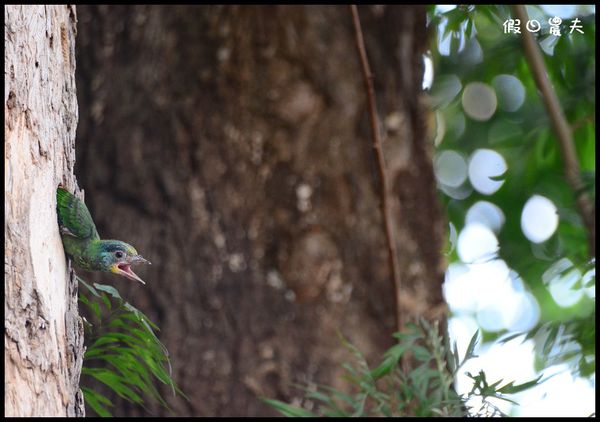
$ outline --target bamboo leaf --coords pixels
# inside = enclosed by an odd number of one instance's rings
[[[472,337],[467,348],[464,359],[463,358],[463,363],[468,360],[472,358],[478,357],[478,356],[474,354],[474,350],[478,341],[479,330],[477,330]]]
[[[89,291],[95,296],[98,297],[100,297],[100,295],[92,286],[87,283],[82,279],[80,277],[76,277],[79,282]]]
[[[105,406],[113,407],[112,402],[107,398],[101,394],[90,389],[85,387],[81,387],[82,392],[84,396],[84,400],[87,405],[90,406],[95,413],[102,417],[112,417],[112,415]]]
[[[541,375],[537,378],[518,385],[513,385],[514,381],[504,386],[497,390],[497,392],[505,394],[515,394],[523,391],[533,387],[539,384],[539,382],[543,375]]]
[[[89,375],[108,386],[121,397],[135,403],[140,404],[143,402],[142,398],[130,388],[126,384],[124,379],[114,372],[103,368],[88,368],[84,367],[82,370],[82,374]]]
[[[104,332],[92,342],[85,352],[82,374],[96,379],[106,385],[124,399],[144,406],[143,394],[156,400],[163,406],[169,408],[154,384],[156,379],[170,386],[174,395],[179,394],[187,400],[190,400],[175,384],[171,377],[171,367],[167,349],[156,336],[153,329],[159,330],[145,315],[123,300],[119,293],[114,287],[95,283],[93,288],[81,279],[82,286],[93,294],[97,299],[91,300],[80,291],[80,300],[101,320],[100,327],[104,330],[109,327],[110,332]],[[94,391],[86,387],[96,413],[109,417],[110,413],[104,406],[102,399],[94,395]],[[108,368],[92,368],[89,363],[95,360],[109,363]],[[103,320],[100,304],[101,302],[111,311],[108,320]],[[113,308],[109,296],[119,301],[118,307]]]
[[[374,379],[378,379],[392,371],[394,367],[398,364],[398,362],[409,346],[405,344],[398,344],[387,350],[384,356],[384,361],[376,368],[371,372],[371,375]]]
[[[285,416],[292,417],[316,417],[316,415],[307,410],[297,407],[292,406],[278,400],[271,399],[265,398],[261,398],[262,401],[271,406],[281,413]]]
[[[94,287],[98,290],[105,292],[109,294],[115,298],[123,301],[123,299],[117,290],[117,289],[112,286],[103,284],[95,283],[94,282]]]

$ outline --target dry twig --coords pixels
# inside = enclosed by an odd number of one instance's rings
[[[350,5],[350,10],[353,18],[353,22],[355,33],[356,44],[360,58],[362,71],[368,99],[373,146],[376,152],[377,162],[381,188],[381,211],[384,224],[388,250],[390,270],[395,294],[396,314],[396,318],[397,332],[403,327],[403,320],[400,305],[400,293],[401,281],[395,239],[391,222],[389,200],[389,193],[386,175],[385,163],[380,136],[379,125],[373,83],[373,76],[371,72],[367,56],[363,39],[361,26],[356,5]]]
[[[549,80],[543,58],[537,43],[529,31],[522,31],[525,55],[556,135],[561,151],[563,159],[566,179],[574,192],[579,212],[587,229],[591,256],[595,258],[595,206],[583,187],[584,185],[580,173],[580,168],[573,139],[572,130],[566,119],[556,94]],[[524,5],[511,5],[515,17],[526,23],[529,18]]]

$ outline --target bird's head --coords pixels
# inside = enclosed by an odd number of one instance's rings
[[[151,263],[145,259],[130,245],[124,242],[116,240],[102,240],[100,248],[100,258],[102,270],[114,273],[145,284],[143,280],[132,271],[131,266],[140,263]]]

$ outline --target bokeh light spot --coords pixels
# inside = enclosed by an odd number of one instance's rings
[[[422,86],[424,90],[430,89],[433,83],[434,73],[433,64],[432,60],[429,55],[424,55],[423,58],[424,66],[424,70]]]
[[[496,111],[497,103],[496,95],[493,89],[486,84],[479,82],[470,82],[465,88],[463,92],[462,101],[463,108],[466,114],[473,119],[479,121],[486,121],[490,119]]]
[[[595,299],[595,268],[592,268],[585,273],[582,278],[582,285],[584,286],[584,290],[587,295],[592,299]]]
[[[473,223],[465,226],[459,235],[457,243],[457,252],[461,260],[468,263],[475,262],[481,259],[485,259],[494,255],[498,249],[498,241],[492,231],[487,227],[479,223]]]
[[[480,223],[486,226],[492,230],[497,234],[500,230],[505,221],[505,216],[501,209],[496,205],[487,201],[479,201],[470,207],[466,214],[465,220],[465,224]]]
[[[466,41],[466,45],[465,48],[461,54],[460,58],[462,62],[465,66],[473,66],[482,62],[483,60],[483,51],[479,43],[475,37],[473,37]]]
[[[582,279],[581,271],[574,266],[571,260],[567,258],[562,258],[556,262],[543,273],[542,278],[543,282],[548,286],[553,299],[559,306],[566,307],[572,306],[582,298],[585,292],[581,285],[577,289],[576,286]]]
[[[473,154],[470,159],[468,172],[470,181],[473,187],[482,194],[490,195],[497,191],[503,184],[504,180],[492,180],[491,177],[497,177],[503,175],[507,169],[507,164],[503,157],[496,151],[488,149],[478,149]]]
[[[551,17],[557,16],[563,18],[569,18],[575,15],[576,11],[576,5],[560,5],[540,5],[540,8]]]
[[[535,243],[540,243],[545,241],[551,237],[556,230],[558,226],[559,219],[556,207],[552,201],[547,198],[540,195],[533,195],[526,203],[523,209],[521,217],[521,227],[524,234],[529,240]]]
[[[472,187],[468,184],[464,184],[458,187],[453,187],[442,184],[437,185],[445,194],[454,199],[459,200],[463,200],[470,196],[473,191]]]
[[[444,108],[448,106],[460,92],[462,88],[462,84],[458,76],[454,74],[442,75],[438,78],[436,80],[432,87],[432,91],[431,95],[432,105],[435,109],[439,107]]]
[[[523,85],[519,79],[511,75],[505,74],[496,76],[491,83],[496,91],[499,107],[503,110],[513,112],[519,109],[523,105],[525,98],[525,90]]]
[[[539,321],[541,314],[541,310],[538,302],[534,295],[527,291],[521,278],[516,272],[511,270],[509,275],[514,293],[513,299],[510,305],[513,315],[507,325],[507,330],[515,332],[525,332],[534,328]]]
[[[439,183],[452,187],[458,187],[467,179],[467,163],[465,158],[458,152],[450,150],[445,150],[438,155],[435,161],[435,173]]]

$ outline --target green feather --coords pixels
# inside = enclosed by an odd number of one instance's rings
[[[86,270],[113,272],[137,281],[143,282],[129,267],[140,262],[148,263],[130,244],[117,240],[101,240],[89,211],[84,203],[77,197],[62,188],[57,188],[57,212],[60,231],[65,251],[71,258],[76,266]]]
[[[64,233],[75,237],[82,240],[99,240],[100,238],[92,218],[85,204],[78,198],[62,188],[57,188],[57,205],[59,225]]]

